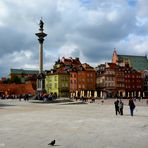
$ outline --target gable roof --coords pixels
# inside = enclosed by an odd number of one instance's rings
[[[87,63],[83,63],[85,64],[82,64],[82,67],[85,69],[83,70],[90,71],[95,71],[95,69],[88,64]]]
[[[62,63],[66,65],[72,65],[74,67],[79,67],[77,66],[81,65],[81,63],[79,59],[80,58],[77,58],[73,59],[72,57],[68,58],[63,57],[61,60],[61,64]]]
[[[148,70],[148,60],[146,56],[140,56],[126,55],[118,55],[118,61],[120,62],[121,61],[126,62],[124,61],[128,61],[129,65],[134,68],[134,69],[139,71],[144,70]]]

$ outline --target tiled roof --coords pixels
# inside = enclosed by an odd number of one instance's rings
[[[79,58],[74,58],[76,59],[70,58],[64,58],[64,56],[61,60],[61,62],[65,64],[66,65],[72,65],[78,67],[76,66],[81,65],[81,61],[80,63]]]
[[[128,60],[129,61],[129,65],[135,69],[139,71],[142,70],[148,70],[148,60],[146,56],[140,56],[126,55],[118,55],[119,61],[122,60]]]
[[[39,71],[37,70],[31,70],[17,69],[10,69],[10,73],[13,74],[38,74]]]
[[[81,65],[83,66],[82,67],[86,70],[91,71],[89,70],[94,71],[95,71],[94,68],[89,65],[90,64],[85,63]]]

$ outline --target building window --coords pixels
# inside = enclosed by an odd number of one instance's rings
[[[57,76],[56,77],[55,75],[54,80],[57,81]]]
[[[55,83],[55,88],[57,88],[57,83]]]
[[[51,77],[48,77],[48,81],[51,81]]]
[[[65,87],[65,85],[66,84],[62,83],[62,87]]]
[[[84,83],[82,86],[83,90],[84,88]]]
[[[49,87],[51,90],[52,86],[52,83],[49,83]]]
[[[65,83],[65,87],[68,87],[68,83]]]

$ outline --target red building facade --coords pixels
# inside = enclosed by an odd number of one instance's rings
[[[142,91],[142,83],[143,81],[142,76],[140,72],[138,72],[130,67],[125,67],[125,88],[126,96],[129,97],[141,97],[143,92]]]
[[[97,88],[100,92],[100,97],[126,97],[124,98],[131,97],[138,97],[142,96],[142,88],[143,80],[140,72],[139,72],[135,70],[127,64],[125,66],[121,66],[117,65],[114,63],[107,63],[105,69],[104,67],[104,71],[100,73],[101,72],[97,71]]]

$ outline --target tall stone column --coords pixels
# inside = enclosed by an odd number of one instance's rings
[[[39,27],[39,33],[34,34],[38,37],[39,45],[39,73],[37,77],[37,91],[39,92],[43,92],[45,88],[45,76],[43,70],[43,47],[44,37],[45,37],[48,35],[42,31],[44,31],[43,26],[44,28],[44,23],[41,18],[39,25],[40,29]]]

